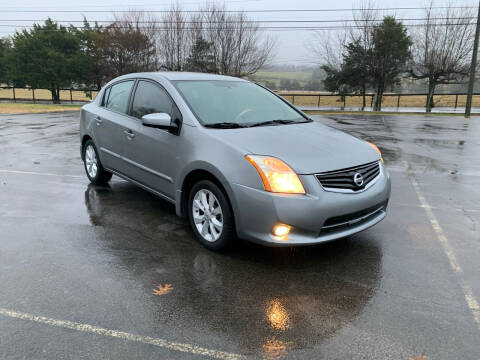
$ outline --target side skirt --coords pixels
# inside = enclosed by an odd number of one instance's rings
[[[119,172],[111,169],[105,169],[112,173],[146,190],[162,198],[163,199],[175,204],[176,202],[175,200],[143,184]]]

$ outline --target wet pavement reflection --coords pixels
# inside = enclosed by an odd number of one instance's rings
[[[109,234],[105,239],[96,239],[103,243],[105,251],[116,255],[119,262],[128,267],[132,260],[131,254],[115,251],[125,246],[117,232],[123,232],[125,226],[133,226],[137,234],[143,238],[142,247],[147,241],[152,249],[150,255],[157,259],[154,264],[135,262],[143,268],[141,279],[146,290],[150,289],[159,276],[154,270],[160,266],[163,273],[175,287],[158,306],[160,312],[174,315],[180,323],[189,325],[202,324],[205,328],[198,330],[223,333],[226,329],[230,338],[235,339],[240,347],[250,353],[262,352],[270,357],[285,355],[292,349],[311,347],[332,335],[346,322],[353,320],[373,294],[378,285],[382,252],[375,245],[345,240],[318,247],[288,249],[282,248],[268,248],[246,243],[239,243],[235,248],[224,254],[217,254],[207,250],[196,243],[186,222],[175,218],[173,206],[127,183],[119,183],[106,187],[88,186],[85,192],[85,204],[93,225],[105,227]],[[165,251],[176,255],[161,257]]]

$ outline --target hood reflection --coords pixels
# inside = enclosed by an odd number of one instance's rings
[[[118,182],[102,188],[89,185],[85,192],[85,203],[93,226],[104,228],[96,233],[95,240],[106,253],[118,263],[115,270],[122,272],[120,278],[132,278],[143,286],[146,294],[151,294],[153,287],[160,283],[172,283],[174,291],[160,297],[151,296],[142,298],[141,311],[150,312],[146,317],[152,322],[145,325],[157,330],[160,323],[179,328],[195,342],[195,335],[199,339],[216,338],[246,354],[257,354],[269,359],[286,357],[291,350],[318,345],[358,315],[379,286],[381,259],[381,249],[364,234],[355,239],[306,248],[269,248],[243,242],[227,253],[213,253],[196,242],[186,221],[176,217],[173,206],[131,184]]]

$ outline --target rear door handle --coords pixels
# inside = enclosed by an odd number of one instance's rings
[[[129,140],[132,140],[135,136],[135,135],[132,130],[128,129],[126,130],[124,130],[124,132]]]
[[[98,126],[99,126],[101,125],[103,121],[100,117],[96,117],[95,119],[97,127]]]

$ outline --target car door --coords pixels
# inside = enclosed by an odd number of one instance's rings
[[[132,121],[127,114],[129,102],[135,79],[123,81],[114,84],[106,89],[102,105],[99,109],[95,118],[94,135],[97,149],[100,153],[101,162],[106,168],[120,172],[125,172],[125,163],[122,159],[122,155],[125,143],[126,132],[128,129],[129,121]]]
[[[127,140],[125,148],[125,157],[128,164],[128,176],[155,190],[173,200],[175,191],[173,183],[173,174],[176,150],[180,137],[165,130],[143,126],[141,120],[142,116],[153,113],[167,113],[174,118],[180,118],[181,114],[166,90],[157,83],[150,80],[138,80],[131,105],[130,115],[137,119],[134,131],[134,137]]]

